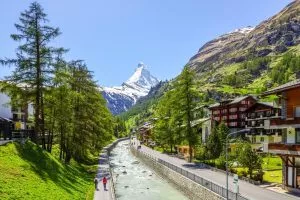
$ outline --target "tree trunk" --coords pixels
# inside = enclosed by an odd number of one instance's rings
[[[189,144],[189,162],[191,163],[193,160],[193,152],[192,145]]]
[[[36,58],[36,81],[35,79],[36,89],[35,110],[35,132],[33,141],[37,143],[37,136],[39,136],[40,132],[40,98],[41,93],[40,90],[41,82],[40,84],[41,79],[41,75],[40,56],[40,46],[39,41],[38,22],[38,17],[36,16],[35,24],[36,34],[35,32]]]

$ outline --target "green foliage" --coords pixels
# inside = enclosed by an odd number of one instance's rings
[[[186,140],[189,146],[189,160],[191,163],[193,159],[192,150],[200,141],[199,136],[195,130],[192,127],[191,123],[194,119],[193,110],[196,106],[196,102],[199,98],[198,92],[196,90],[195,73],[192,69],[187,66],[185,66],[182,72],[174,82],[174,96],[175,98],[174,103],[175,109],[174,116],[175,122],[180,122],[179,119],[182,121],[182,130],[184,139]]]
[[[262,72],[268,70],[271,59],[268,57],[258,57],[260,58],[255,58],[242,63],[238,69],[238,70],[233,73],[224,76],[222,83],[225,84],[239,88],[243,87],[249,83],[249,81],[253,80],[257,77],[259,77]]]
[[[174,148],[175,150],[175,145],[180,143],[182,139],[181,132],[182,126],[181,128],[178,120],[179,120],[176,116],[176,109],[174,105],[175,105],[176,99],[174,91],[170,90],[170,91],[166,92],[164,96],[160,99],[156,108],[154,116],[156,120],[155,122],[154,135],[156,141],[162,146],[169,145],[171,151],[171,153]]]
[[[238,161],[241,166],[248,168],[248,172],[251,179],[253,178],[253,172],[254,170],[258,170],[258,171],[262,169],[262,159],[256,152],[252,150],[251,144],[248,142],[242,142],[238,144],[236,149],[236,153],[238,156]]]
[[[68,62],[63,59],[63,55],[66,51],[65,49],[51,47],[52,40],[56,38],[60,33],[59,28],[53,28],[48,25],[48,20],[40,4],[35,2],[30,5],[29,9],[20,14],[20,23],[15,25],[19,34],[11,34],[13,40],[20,42],[20,46],[17,48],[16,59],[5,59],[0,61],[3,65],[14,65],[15,69],[12,74],[2,84],[2,89],[12,97],[13,101],[23,105],[31,103],[34,107],[34,125],[35,133],[32,140],[37,143],[41,141],[42,148],[51,152],[53,143],[58,143],[60,146],[60,159],[64,159],[66,163],[70,162],[71,158],[75,158],[78,161],[85,161],[91,151],[97,155],[105,143],[113,139],[113,118],[106,106],[106,102],[102,96],[93,78],[92,72],[89,71],[83,61],[74,61]]]
[[[10,143],[0,147],[0,155],[1,159],[0,164],[0,193],[1,199],[49,199],[53,200],[60,199],[93,199],[94,188],[93,185],[93,179],[97,166],[85,166],[72,161],[70,165],[66,165],[62,163],[52,155],[30,142],[27,142],[23,145],[16,143]]]
[[[120,138],[127,136],[127,130],[126,125],[124,120],[123,120],[119,117],[115,117],[114,124],[114,133],[115,137]]]
[[[224,149],[226,141],[226,138],[229,133],[229,128],[225,125],[224,121],[217,126],[215,126],[212,132],[209,136],[206,146],[206,147],[208,151],[208,155],[209,155],[211,159],[219,158],[222,154],[223,153],[224,155],[225,149]]]
[[[0,63],[7,65],[13,65],[15,68],[11,76],[7,77],[5,81],[7,81],[13,86],[14,90],[11,90],[10,93],[20,92],[18,96],[25,95],[20,98],[24,98],[22,101],[26,100],[34,104],[35,116],[34,120],[35,134],[33,139],[37,142],[37,136],[45,137],[45,127],[44,96],[48,87],[52,85],[55,67],[55,59],[67,51],[62,48],[55,48],[50,46],[52,40],[59,36],[60,32],[58,28],[49,27],[47,16],[44,12],[40,4],[36,2],[32,2],[28,10],[21,13],[19,24],[14,24],[18,32],[19,33],[10,35],[12,39],[20,44],[16,52],[16,58],[0,60]],[[25,88],[22,93],[14,88],[17,87]],[[45,139],[42,139],[42,145],[45,150],[46,148]]]
[[[47,128],[53,132],[58,134],[58,142],[60,145],[60,158],[68,162],[73,158],[79,161],[84,161],[87,157],[88,152],[95,152],[96,155],[105,144],[105,141],[111,141],[113,133],[113,118],[107,107],[104,99],[98,90],[91,73],[82,61],[73,61],[67,64],[62,63],[63,67],[56,71],[54,80],[55,86],[49,91],[50,95],[46,96],[47,102],[46,106],[47,120],[46,118]]]
[[[294,74],[300,72],[300,56],[296,54],[289,52],[282,56],[282,58],[278,64],[274,67],[273,68],[270,75],[274,83],[281,84],[285,83],[292,80]]]
[[[215,127],[212,132],[209,136],[206,146],[207,148],[209,157],[212,159],[218,158],[221,154],[223,148],[222,145],[221,141],[218,134],[218,129],[219,128]]]

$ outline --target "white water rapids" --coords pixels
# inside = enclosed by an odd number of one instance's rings
[[[111,163],[115,180],[116,196],[118,200],[185,200],[189,199],[176,189],[165,180],[158,176],[149,168],[142,163],[138,161],[136,157],[131,154],[129,147],[129,141],[123,141],[118,144],[111,153]]]

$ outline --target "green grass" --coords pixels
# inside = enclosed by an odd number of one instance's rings
[[[264,172],[265,172],[263,177],[264,181],[268,182],[277,183],[282,183],[282,162],[280,157],[276,156],[268,156],[263,158],[263,168]]]
[[[37,199],[41,200],[46,199],[93,199],[93,179],[96,168],[95,166],[91,167],[87,170],[87,166],[81,165],[72,160],[70,165],[66,165],[57,160],[54,156],[30,142],[27,142],[23,145],[16,143],[10,143],[0,147],[0,195],[1,199]]]

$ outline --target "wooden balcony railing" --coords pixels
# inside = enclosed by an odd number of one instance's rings
[[[293,144],[277,143],[269,143],[268,145],[268,149],[271,150],[278,150],[293,151],[300,151],[300,144]]]

